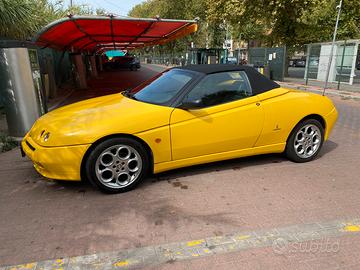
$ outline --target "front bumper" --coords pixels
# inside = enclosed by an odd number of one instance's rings
[[[45,147],[41,146],[35,142],[32,138],[27,135],[21,142],[21,149],[32,161],[36,170],[42,175],[47,178],[62,180],[80,181],[81,179],[80,172],[82,159],[90,145],[81,145],[57,147]]]
[[[325,133],[325,137],[324,135],[325,140],[328,140],[330,134],[335,124],[338,117],[338,113],[335,106],[329,114],[325,116],[326,128]]]

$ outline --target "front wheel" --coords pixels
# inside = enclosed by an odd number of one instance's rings
[[[291,160],[295,162],[307,162],[313,160],[319,153],[323,143],[324,139],[324,129],[322,125],[317,120],[313,119],[309,119],[299,123],[294,129],[291,134],[287,142],[286,148],[285,152],[287,157]]]
[[[147,153],[142,144],[135,140],[128,138],[112,138],[97,145],[90,153],[85,165],[86,174],[91,183],[102,191],[109,193],[117,193],[129,191],[145,178],[149,167],[149,159]]]

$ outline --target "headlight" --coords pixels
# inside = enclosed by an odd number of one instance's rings
[[[43,139],[45,142],[48,141],[48,140],[50,136],[50,132],[48,132],[44,134]]]

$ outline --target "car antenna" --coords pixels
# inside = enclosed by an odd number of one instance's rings
[[[325,82],[323,92],[323,97],[327,88],[329,77],[329,76],[331,65],[333,58],[333,54],[336,38],[339,21],[340,16],[341,12],[342,4],[343,0],[340,0],[339,6],[338,4],[336,7],[337,11],[338,10],[335,27],[333,35],[333,37],[330,54],[327,70]]]

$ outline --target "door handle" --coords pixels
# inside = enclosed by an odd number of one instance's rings
[[[260,103],[258,102],[257,101],[256,106],[260,106]]]

